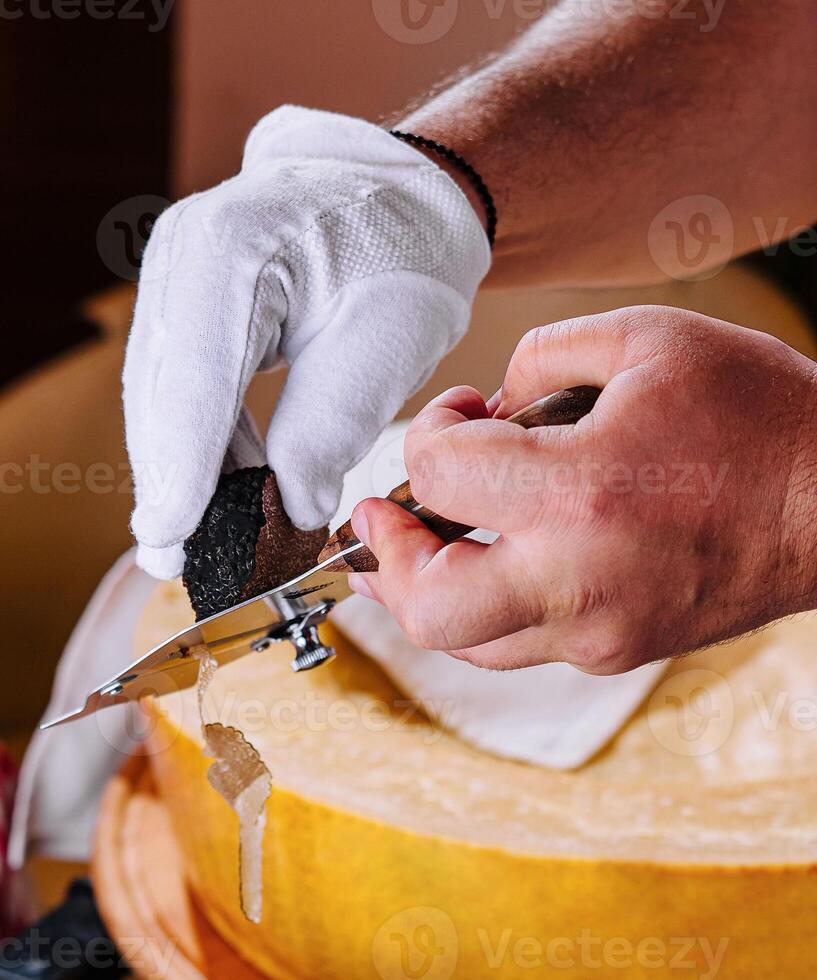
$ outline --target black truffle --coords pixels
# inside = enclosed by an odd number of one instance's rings
[[[263,593],[297,576],[312,567],[328,536],[328,528],[305,532],[293,526],[284,510],[275,477],[268,467],[241,469],[222,477],[198,528],[186,541],[184,547],[186,558],[183,574],[183,581],[198,621],[245,600]]]
[[[183,581],[198,621],[236,604],[255,567],[257,538],[265,520],[262,502],[263,484],[270,472],[266,466],[239,470],[221,477],[214,494],[196,531],[184,543],[185,558]]]

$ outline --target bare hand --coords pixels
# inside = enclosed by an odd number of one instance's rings
[[[406,439],[406,460],[416,500],[454,520],[501,533],[491,546],[465,540],[446,546],[410,514],[388,501],[369,499],[352,515],[355,532],[379,557],[380,573],[349,576],[354,589],[385,603],[415,644],[442,649],[484,667],[507,669],[559,660],[593,673],[616,673],[741,634],[781,616],[817,605],[817,422],[817,367],[773,337],[682,310],[643,306],[560,323],[528,332],[513,355],[501,391],[487,404],[473,388],[453,388],[428,405],[416,418]],[[605,388],[592,413],[573,426],[528,430],[497,421],[545,394],[579,383]]]

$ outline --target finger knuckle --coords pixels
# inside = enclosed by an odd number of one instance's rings
[[[626,638],[618,631],[612,628],[606,628],[597,632],[592,639],[588,639],[584,644],[579,647],[573,660],[575,666],[587,673],[606,676],[620,673],[628,668],[630,653]]]
[[[600,322],[606,332],[616,334],[623,343],[640,348],[639,343],[649,339],[655,341],[665,337],[673,337],[678,325],[679,310],[653,303],[623,307],[606,314]]]
[[[586,631],[573,663],[586,673],[601,675],[619,674],[656,659],[659,655],[650,644],[650,638],[655,632],[641,626],[630,616],[608,608],[601,624],[592,631]]]
[[[592,492],[585,494],[577,504],[578,514],[580,521],[588,531],[597,532],[610,526],[620,505],[620,498],[608,489],[602,486],[597,488]]]
[[[397,618],[402,630],[413,645],[425,649],[445,649],[447,645],[445,639],[445,630],[438,621],[433,609],[423,602],[415,591],[405,593],[400,603]]]
[[[560,495],[549,516],[553,526],[579,534],[582,540],[593,539],[600,534],[612,531],[619,509],[623,506],[620,494],[613,493],[602,485],[591,485],[587,487],[577,488],[574,493]],[[591,473],[587,479],[592,479]]]
[[[573,619],[589,619],[609,610],[613,603],[613,590],[603,582],[593,581],[582,585],[572,596],[572,604],[570,612]]]
[[[405,455],[407,461],[412,495],[418,502],[430,504],[436,489],[443,479],[443,473],[438,461],[437,457],[432,448],[433,442],[425,433],[406,438]]]
[[[479,647],[458,651],[459,658],[473,666],[480,669],[496,671],[505,671],[518,668],[520,665],[510,659],[507,653],[492,649],[483,650]]]
[[[628,306],[622,307],[607,314],[606,318],[614,322],[617,328],[623,332],[642,329],[646,327],[654,328],[661,327],[670,327],[677,319],[679,310],[659,304],[635,304]]]
[[[797,351],[778,337],[758,330],[752,337],[751,349],[748,353],[749,360],[753,363],[757,363],[759,357],[768,358],[771,364],[779,361],[782,366],[787,367],[797,363],[801,358]]]
[[[512,388],[519,384],[538,384],[542,366],[548,363],[548,352],[554,342],[554,331],[559,325],[546,325],[529,330],[519,341],[510,362],[504,383]]]
[[[547,363],[549,354],[554,346],[562,344],[570,333],[573,326],[573,320],[567,320],[539,326],[528,331],[521,339],[517,346],[513,359],[518,371],[528,373],[536,367]]]
[[[454,510],[471,491],[484,469],[484,460],[479,453],[458,453],[451,439],[441,436],[425,435],[422,442],[414,441],[406,456],[410,481],[411,495],[416,502],[440,514]]]
[[[554,325],[547,325],[534,328],[526,332],[522,337],[518,343],[515,351],[515,355],[524,359],[532,355],[536,355],[551,337],[551,332]]]
[[[515,353],[521,356],[523,360],[536,359],[543,355],[556,344],[562,343],[576,328],[578,321],[574,319],[568,319],[544,325],[531,329],[521,338]]]

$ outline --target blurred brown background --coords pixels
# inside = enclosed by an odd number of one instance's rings
[[[278,104],[288,101],[380,118],[466,60],[504,41],[519,25],[511,15],[496,21],[465,8],[450,35],[436,43],[407,46],[381,30],[368,3],[282,2],[179,0],[161,9],[147,2],[113,4],[111,16],[91,17],[90,8],[70,9],[39,0],[7,4],[0,19],[0,120],[6,152],[3,156],[5,355],[0,366],[0,463],[13,464],[0,471],[0,552],[4,558],[0,595],[6,643],[0,686],[0,730],[31,725],[45,705],[55,659],[100,575],[129,543],[118,377],[131,300],[127,290],[90,304],[85,300],[136,274],[132,253],[142,244],[144,222],[160,209],[161,202],[224,179],[238,167],[244,138],[255,119]],[[99,463],[104,493],[88,490],[86,475]]]
[[[56,659],[76,619],[105,569],[130,543],[126,521],[131,504],[122,439],[119,376],[138,257],[152,219],[168,200],[215,183],[238,168],[245,134],[260,115],[287,101],[381,119],[461,66],[494,49],[525,28],[524,4],[460,2],[455,22],[439,39],[417,44],[398,18],[399,0],[365,0],[358,3],[270,0],[176,0],[175,4],[113,2],[102,19],[82,0],[68,10],[46,0],[14,0],[0,17],[0,125],[2,132],[5,341],[0,378],[0,603],[5,643],[0,679],[0,734],[28,730],[44,708]],[[565,316],[637,302],[669,302],[785,334],[798,346],[810,350],[807,284],[815,279],[804,262],[783,248],[762,277],[738,266],[700,285],[681,283],[624,293],[557,294],[542,290],[480,296],[472,333],[405,411],[410,412],[450,383],[469,382],[489,392],[500,382],[507,358],[524,329]],[[269,414],[281,378],[257,381],[251,399],[259,417]]]

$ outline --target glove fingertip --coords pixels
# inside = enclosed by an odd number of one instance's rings
[[[278,469],[276,475],[285,511],[294,525],[302,531],[312,531],[326,526],[337,510],[340,500],[341,487],[330,482],[320,481],[320,489],[314,490],[319,481],[288,480]]]
[[[136,563],[141,569],[153,577],[162,580],[171,580],[181,575],[184,565],[184,552],[182,543],[163,548],[156,548],[140,543],[137,548]]]

